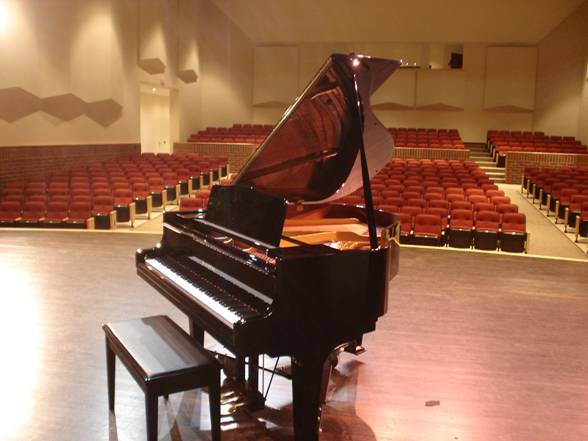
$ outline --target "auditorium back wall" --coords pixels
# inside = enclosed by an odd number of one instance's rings
[[[540,42],[538,46],[539,52],[537,75],[537,102],[534,129],[550,133],[574,135],[588,145],[588,2],[586,2]]]
[[[251,119],[252,57],[253,45],[243,33],[208,0],[42,0],[0,1],[2,18],[0,28],[0,146],[120,143],[137,142],[140,137],[139,99],[140,83],[172,89],[172,139],[184,139],[194,130],[207,125],[225,125]]]

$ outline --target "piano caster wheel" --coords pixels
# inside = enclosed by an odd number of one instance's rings
[[[354,355],[359,355],[365,352],[366,350],[362,345],[358,344],[351,344],[345,348],[345,351]]]

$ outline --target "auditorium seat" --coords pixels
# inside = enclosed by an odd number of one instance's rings
[[[426,214],[430,214],[439,216],[441,221],[441,225],[444,230],[446,230],[448,226],[449,218],[449,211],[447,208],[435,207],[428,207],[426,211]]]
[[[20,206],[21,205],[25,202],[25,195],[22,193],[13,193],[5,195],[4,195],[1,200],[4,201],[9,201],[18,202]]]
[[[444,208],[448,210],[449,210],[450,206],[450,202],[448,200],[442,199],[444,200],[430,200],[428,203],[428,207],[431,208]]]
[[[47,228],[58,228],[64,226],[68,216],[68,206],[67,202],[63,201],[59,201],[51,200],[48,204],[46,214],[44,219],[40,222],[40,226]]]
[[[206,208],[205,199],[198,197],[184,197],[180,199],[180,208],[179,206],[180,211],[192,211],[201,210]]]
[[[490,202],[494,204],[496,207],[496,205],[505,204],[510,204],[511,202],[509,197],[503,196],[493,196],[490,198]]]
[[[496,211],[496,206],[493,204],[489,202],[477,202],[479,203],[474,203],[474,207],[473,208],[475,213],[482,211]]]
[[[116,211],[114,207],[114,199],[112,196],[104,195],[100,195],[93,198],[92,215],[94,217],[96,229],[116,229]]]
[[[491,250],[495,250],[498,246],[498,237],[500,222],[500,215],[494,211],[480,211],[476,214],[474,240],[474,245],[476,249]]]
[[[582,209],[582,205],[588,201],[588,195],[580,194],[575,194],[571,196],[569,206],[567,207],[565,212],[564,227],[567,233],[567,227],[574,227],[576,223],[576,217],[581,213]]]
[[[443,238],[444,232],[442,226],[442,221],[440,216],[435,214],[419,214],[414,217],[413,238],[413,243],[419,245],[441,246],[443,243]]]
[[[149,192],[151,196],[152,200],[152,208],[164,208],[167,204],[167,197],[168,193],[166,189],[164,180],[159,177],[153,177],[148,179],[148,184]]]
[[[39,201],[33,200],[31,201],[27,201],[23,204],[22,211],[21,219],[19,225],[25,227],[38,227],[40,222],[45,218],[46,208],[46,203]]]
[[[114,208],[116,212],[116,221],[121,223],[130,222],[130,226],[134,228],[134,224],[136,215],[136,210],[135,203],[133,199],[133,192],[128,188],[120,187],[113,190],[114,198]]]
[[[135,182],[132,187],[133,197],[137,214],[147,214],[147,218],[150,219],[151,217],[152,203],[152,197],[149,191],[148,183],[144,182]]]
[[[0,226],[5,227],[13,227],[20,222],[21,218],[21,203],[17,201],[2,201],[0,204]]]
[[[65,222],[65,225],[70,228],[79,228],[94,229],[94,219],[92,215],[92,206],[90,202],[82,201],[74,201],[70,203],[68,211],[68,217]]]
[[[460,248],[467,248],[471,247],[473,230],[473,217],[471,209],[470,210],[464,209],[456,209],[450,211],[449,234],[448,240],[450,246]]]
[[[496,211],[501,215],[507,213],[517,213],[518,211],[518,207],[516,204],[512,204],[508,203],[510,204],[501,204],[495,205]]]
[[[193,191],[192,188],[192,182],[190,178],[190,171],[186,168],[181,166],[176,168],[177,178],[178,176],[179,191],[180,195],[184,196],[187,195],[191,195]]]
[[[568,187],[561,190],[559,197],[556,201],[555,208],[555,223],[558,223],[558,220],[562,220],[565,222],[567,212],[570,205],[572,196],[578,194],[578,189],[574,187],[573,189]]]
[[[577,242],[579,236],[586,237],[588,236],[588,203],[584,202],[581,207],[581,211],[579,215],[576,219],[575,228],[575,241]]]
[[[526,216],[522,213],[506,213],[502,216],[501,225],[500,247],[502,251],[513,252],[524,252],[526,248],[527,235],[526,230]]]
[[[453,210],[468,210],[472,211],[472,203],[468,201],[456,200],[458,201],[452,201],[450,204],[450,209]]]
[[[410,213],[400,213],[396,213],[399,219],[401,227],[400,230],[400,242],[403,244],[408,244],[412,243],[412,217]]]
[[[166,172],[168,173],[163,173],[162,177],[164,181],[165,187],[167,194],[167,201],[169,202],[173,201],[176,202],[180,194],[180,186],[178,177],[175,172]]]

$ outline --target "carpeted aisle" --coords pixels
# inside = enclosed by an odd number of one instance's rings
[[[526,199],[520,192],[520,185],[510,184],[499,184],[500,189],[510,198],[512,202],[518,205],[519,211],[525,214],[527,219],[527,231],[531,234],[529,243],[528,254],[564,258],[588,259],[588,256],[577,246],[561,231],[554,225],[540,212],[532,205],[531,201]]]

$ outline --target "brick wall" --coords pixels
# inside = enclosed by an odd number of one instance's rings
[[[469,150],[465,149],[449,149],[427,148],[399,147],[395,147],[392,156],[399,158],[422,159],[435,159],[458,160],[465,160],[469,159]]]
[[[506,162],[505,177],[506,183],[515,184],[520,184],[525,167],[531,166],[556,168],[567,167],[579,167],[588,166],[588,155],[568,154],[558,153],[508,152],[506,156]]]
[[[54,173],[65,172],[75,166],[97,163],[137,153],[141,151],[139,142],[130,144],[61,145],[47,146],[14,146],[0,147],[0,185],[5,182],[17,180],[25,180],[40,177],[44,177]]]
[[[222,156],[228,158],[231,172],[238,172],[257,147],[253,144],[243,143],[218,143],[202,142],[200,143],[174,143],[173,151],[180,154],[185,153],[197,153],[209,156]]]

